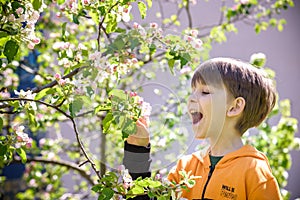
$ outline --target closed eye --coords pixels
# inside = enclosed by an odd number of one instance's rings
[[[206,95],[210,94],[210,92],[204,91],[202,91],[202,94]]]

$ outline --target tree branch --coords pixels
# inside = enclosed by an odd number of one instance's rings
[[[36,87],[32,89],[32,93],[37,93],[43,90],[44,89],[53,87],[59,83],[55,80],[56,81],[53,81],[50,83],[40,87]],[[70,78],[77,74],[83,69],[87,67],[88,66],[85,66],[77,68],[68,74],[62,77],[63,79]]]
[[[67,169],[72,169],[76,171],[92,185],[93,185],[97,184],[92,180],[91,175],[91,174],[85,171],[78,166],[74,163],[68,161],[48,159],[43,157],[38,156],[36,157],[27,157],[27,162],[36,162],[48,164],[57,165],[63,166],[69,168]],[[11,162],[16,163],[21,163],[21,158],[18,156],[14,156],[13,161]]]
[[[188,24],[189,28],[192,28],[192,18],[191,13],[189,7],[189,0],[185,2],[187,3],[186,4],[185,9],[187,13],[188,19]]]
[[[30,99],[22,98],[11,98],[9,99],[0,99],[0,102],[13,101],[29,101],[39,103],[47,106],[53,108],[65,116],[70,119],[73,125],[73,128],[75,133],[76,139],[81,150],[86,159],[88,160],[99,179],[101,179],[101,177],[98,170],[97,169],[95,164],[92,159],[91,159],[87,153],[83,144],[79,136],[79,134],[76,123],[73,117],[61,109],[56,106],[55,106],[39,100]]]

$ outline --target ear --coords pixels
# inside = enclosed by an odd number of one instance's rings
[[[227,111],[227,115],[228,117],[232,117],[239,116],[244,110],[246,102],[244,98],[242,97],[238,97],[234,99],[231,104],[228,110]]]

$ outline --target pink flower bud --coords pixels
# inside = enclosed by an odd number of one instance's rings
[[[59,85],[64,86],[66,84],[66,80],[65,79],[61,79],[58,81]]]
[[[198,31],[196,30],[191,30],[190,32],[193,37],[196,37],[198,35]]]
[[[22,7],[19,7],[16,11],[16,12],[18,15],[23,14],[23,10],[24,11]]]
[[[135,92],[130,92],[130,97],[138,96],[137,95],[137,93]]]
[[[57,72],[54,76],[56,80],[60,80],[61,79],[61,75],[58,73]]]
[[[33,42],[29,42],[27,45],[28,48],[32,50],[33,48],[34,50],[35,44]]]
[[[39,44],[40,43],[40,39],[39,38],[35,38],[31,41],[35,44]]]
[[[132,60],[132,63],[136,64],[134,63],[138,63],[138,60],[136,58],[132,58],[131,62]]]
[[[17,140],[18,142],[22,142],[23,140],[24,139],[20,136],[17,136]]]
[[[27,141],[25,146],[28,148],[31,148],[32,146],[32,138],[29,138]]]
[[[138,23],[134,22],[133,27],[134,29],[138,29],[140,25]]]

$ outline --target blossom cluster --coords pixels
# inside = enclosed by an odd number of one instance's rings
[[[83,61],[82,52],[87,50],[87,48],[84,44],[80,43],[77,46],[69,42],[57,41],[52,46],[53,50],[57,51],[58,53],[59,58],[58,59],[58,64],[67,68],[72,66]],[[66,55],[62,56],[62,52],[66,53],[64,54]]]
[[[3,77],[0,76],[0,82],[1,86],[6,88],[13,87],[17,87],[18,85],[19,80],[18,76],[14,73],[13,69],[7,67],[6,69],[6,63],[3,63],[1,67],[0,65],[0,68],[5,69],[2,72]]]
[[[32,4],[30,0],[25,0],[21,2],[20,3],[18,9],[14,9],[11,2],[7,2],[7,7],[11,9],[10,10],[7,14],[8,15],[3,16],[2,17],[3,13],[0,14],[0,17],[5,20],[7,24],[11,24],[13,29],[19,29],[20,31],[20,39],[27,44],[28,49],[33,49],[35,45],[40,43],[40,39],[35,35],[35,25],[40,17],[40,14],[46,6],[43,2],[41,6],[38,11],[34,9]]]
[[[196,30],[191,30],[185,35],[184,36],[184,40],[188,42],[188,43],[192,45],[192,47],[196,49],[197,50],[201,50],[203,42],[201,41],[202,40],[197,38],[198,34],[198,31]]]
[[[28,148],[30,148],[32,145],[32,138],[29,137],[27,133],[24,133],[24,131],[25,127],[23,126],[15,125],[14,127],[13,125],[13,130],[16,135],[16,140],[15,147],[18,148],[22,148],[20,147],[24,146]]]
[[[34,99],[36,95],[34,92],[33,94],[31,90],[24,91],[22,88],[20,91],[15,90],[14,92],[17,96],[18,95],[19,98],[30,99]],[[37,107],[35,102],[34,101],[30,101],[29,104],[33,110],[37,110]],[[23,107],[26,103],[24,101],[20,101],[20,103]]]
[[[61,73],[56,73],[54,76],[55,80],[57,81],[60,86],[64,86],[67,82],[66,79],[62,78],[60,74]]]
[[[138,96],[136,92],[130,92],[129,94],[131,98],[134,98],[134,103],[138,104],[140,106],[141,110],[141,116],[147,119],[148,118],[150,117],[152,109],[152,105],[151,107],[150,103],[144,101],[143,97],[139,96]]]

